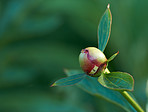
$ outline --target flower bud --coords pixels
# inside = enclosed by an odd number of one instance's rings
[[[83,49],[80,54],[79,57],[79,62],[81,67],[86,74],[93,77],[97,77],[101,75],[101,74],[105,69],[107,65],[107,60],[103,52],[98,49],[98,48],[93,47],[90,47]]]

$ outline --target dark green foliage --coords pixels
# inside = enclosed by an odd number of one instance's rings
[[[63,68],[73,68],[80,69],[78,61],[78,56],[81,50],[82,49],[89,46],[97,46],[97,28],[99,22],[108,2],[104,0],[0,0],[0,100],[0,112],[48,112],[52,110],[52,112],[58,111],[59,108],[61,112],[70,112],[73,110],[77,112],[110,112],[110,110],[115,110],[115,112],[124,112],[124,110],[113,104],[105,102],[105,101],[90,95],[75,87],[57,88],[50,88],[49,86],[56,80],[65,76],[63,72]],[[147,8],[148,1],[139,1],[134,0],[130,1],[110,1],[113,18],[112,31],[111,38],[106,48],[105,53],[108,58],[115,52],[119,50],[121,55],[118,56],[115,61],[110,61],[109,67],[111,71],[126,71],[133,75],[135,82],[135,88],[134,94],[138,101],[145,109],[146,96],[144,91],[147,78],[147,72],[148,54],[147,50],[148,46],[147,41],[148,41],[147,34],[148,25],[147,16],[148,11]]]

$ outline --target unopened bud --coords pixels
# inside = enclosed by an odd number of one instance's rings
[[[93,77],[97,77],[101,75],[101,74],[105,69],[107,65],[107,60],[103,52],[98,49],[98,48],[93,47],[90,47],[83,49],[80,54],[79,57],[79,62],[82,69],[86,74]]]

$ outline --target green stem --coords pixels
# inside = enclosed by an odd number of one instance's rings
[[[137,112],[144,112],[144,111],[136,101],[129,95],[127,91],[120,91],[121,95],[134,107]],[[110,73],[110,72],[107,68],[105,71],[106,73]]]
[[[121,92],[120,92],[122,96],[124,96],[125,99],[138,111],[136,112],[144,112],[144,111],[140,106],[128,93],[129,92],[123,91]]]

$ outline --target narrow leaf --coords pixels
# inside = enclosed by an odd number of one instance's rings
[[[56,82],[51,85],[51,87],[56,86],[68,86],[73,85],[79,82],[84,78],[85,74],[84,73],[82,74],[78,74],[67,77],[57,80]]]
[[[117,90],[121,90],[132,91],[134,86],[134,80],[132,76],[130,74],[121,72],[113,72],[106,74],[102,74],[98,79],[98,80],[102,86],[103,84],[103,86],[108,88],[110,89]]]
[[[118,52],[111,56],[107,61],[108,62],[112,61],[117,55],[118,55],[119,51]]]
[[[128,102],[118,91],[115,91],[102,86],[97,80],[97,78],[88,76],[86,74],[86,78],[85,76],[84,79],[78,83],[76,85],[85,91],[91,94],[104,99],[119,106],[125,110],[129,112],[136,112],[136,111]],[[83,73],[81,70],[65,70],[65,73],[69,76],[76,74]],[[130,95],[132,94],[131,92]]]
[[[98,45],[100,46],[98,46],[101,51],[103,52],[106,46],[109,39],[111,30],[112,18],[111,12],[109,8],[109,5],[108,5],[106,10],[100,21],[98,28]]]

